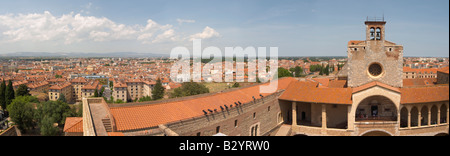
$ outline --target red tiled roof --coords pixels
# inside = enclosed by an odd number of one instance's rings
[[[437,81],[437,78],[418,78],[416,79],[403,79],[403,87],[418,86],[434,85]]]
[[[380,82],[374,81],[369,83],[368,83],[359,87],[353,88],[353,93],[355,93],[371,88],[376,86],[383,87],[383,88],[391,90],[399,93],[401,92],[399,88],[396,88],[382,83]]]
[[[341,104],[352,104],[352,88],[318,88],[318,83],[312,82],[292,82],[283,94],[278,98],[283,100],[303,102],[318,103]]]
[[[204,115],[203,110],[213,109],[221,110],[219,106],[227,105],[231,105],[238,101],[244,104],[253,101],[253,96],[258,99],[260,98],[260,85],[227,92],[217,93],[212,95],[181,101],[157,104],[126,107],[111,108],[111,113],[114,117],[116,125],[118,131],[134,130],[153,127],[163,124],[197,117]],[[287,86],[296,79],[290,78],[283,78],[278,81],[278,90],[286,89]],[[263,96],[270,95],[262,93]]]
[[[67,117],[65,122],[64,129],[63,131],[66,132],[74,132],[76,133],[83,132],[83,121],[82,117]]]
[[[445,68],[441,68],[437,71],[440,72],[444,73],[449,74],[449,67],[443,67]]]
[[[402,88],[401,91],[401,104],[420,103],[431,102],[448,101],[449,99],[449,86],[447,85],[441,85],[443,86],[424,87],[406,88]]]
[[[342,88],[346,87],[347,81],[348,80],[332,80],[334,81],[330,81],[328,87],[331,88]]]
[[[438,70],[437,68],[427,68],[415,69],[408,67],[403,67],[403,72],[412,72],[424,74],[425,72],[429,74],[432,72],[432,73],[436,74]]]
[[[358,45],[360,43],[366,42],[364,41],[359,41],[351,40],[353,41],[349,41],[348,44],[349,45]]]

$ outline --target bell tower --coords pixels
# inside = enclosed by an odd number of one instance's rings
[[[395,87],[403,87],[403,81],[402,77],[403,71],[403,46],[386,40],[385,27],[387,22],[383,19],[385,18],[380,19],[375,18],[371,19],[367,18],[365,22],[366,30],[366,41],[350,41],[348,44],[348,87],[357,87],[375,81],[380,82]]]

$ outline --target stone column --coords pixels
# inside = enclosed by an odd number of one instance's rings
[[[296,113],[297,107],[296,102],[292,102],[292,124],[293,126],[297,126],[297,111]]]
[[[450,104],[446,103],[447,111],[446,122],[448,125],[449,121],[449,105]]]
[[[421,108],[418,112],[418,127],[421,127],[421,119],[422,117],[421,112]]]
[[[431,107],[427,107],[428,109],[428,126],[431,126]]]
[[[347,110],[348,116],[347,114],[348,120],[347,118],[348,122],[347,129],[350,130],[354,130],[354,126],[355,114],[352,114],[352,106],[350,105]]]
[[[327,119],[326,108],[326,104],[322,104],[322,130],[326,130],[327,128]]]
[[[408,129],[412,128],[411,127],[411,110],[408,106],[407,108],[408,114],[408,121],[407,119],[408,125]]]
[[[441,106],[438,107],[437,120],[437,125],[440,125],[440,117],[441,119],[440,114],[441,114],[440,110]]]

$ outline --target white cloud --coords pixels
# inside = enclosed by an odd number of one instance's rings
[[[203,30],[203,32],[202,33],[198,33],[190,36],[190,41],[194,40],[195,39],[207,39],[215,37],[220,37],[221,35],[216,31],[208,26]]]
[[[181,19],[177,19],[177,22],[181,25],[184,23],[195,23],[196,21],[195,20]]]
[[[0,15],[0,22],[2,38],[8,42],[29,41],[37,42],[48,41],[64,41],[64,44],[69,44],[86,41],[91,41],[100,42],[116,40],[135,40],[140,41],[143,43],[151,43],[155,40],[158,42],[169,38],[173,40],[176,32],[172,29],[172,25],[161,25],[151,20],[147,20],[147,26],[139,25],[131,26],[117,23],[105,17],[83,16],[85,15],[71,13],[57,17],[53,15],[50,12],[46,11],[42,14],[22,14],[16,15],[10,14],[4,15]]]
[[[0,15],[0,43],[32,42],[36,43],[43,42],[47,42],[56,45],[69,45],[84,42],[90,43],[91,42],[125,41],[135,41],[144,44],[152,44],[192,40],[193,38],[206,39],[216,37],[220,37],[219,33],[210,27],[206,27],[203,32],[188,36],[182,34],[186,33],[177,33],[171,24],[163,25],[149,19],[146,25],[129,25],[118,23],[104,17],[89,16],[80,14],[71,13],[60,16],[56,16],[47,11],[43,13],[25,14],[8,14]],[[178,20],[183,23],[193,23],[193,20]],[[88,7],[92,7],[91,3]]]

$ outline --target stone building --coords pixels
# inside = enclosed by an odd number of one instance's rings
[[[261,84],[220,92],[155,102],[116,104],[107,105],[102,98],[83,98],[83,135],[89,136],[211,136],[219,133],[232,136],[295,136],[299,135],[318,136],[409,136],[424,135],[428,136],[443,135],[448,135],[449,129],[449,97],[448,70],[440,70],[437,75],[438,83],[420,84],[412,85],[403,81],[403,46],[387,41],[385,31],[386,21],[366,21],[366,41],[350,41],[348,45],[348,62],[334,79],[311,79],[300,81],[293,78],[283,78],[278,80],[278,87],[276,92],[270,94],[260,93],[260,87],[268,84]],[[122,95],[131,90],[124,83]]]
[[[57,101],[63,94],[67,102],[70,103],[74,102],[76,100],[73,95],[73,88],[71,84],[72,83],[66,82],[68,83],[58,84],[54,85],[50,87],[48,92],[49,98],[49,100],[53,101]]]

